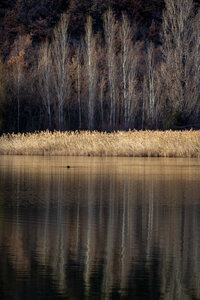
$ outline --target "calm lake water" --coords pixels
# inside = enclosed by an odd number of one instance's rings
[[[0,299],[146,299],[181,299],[200,299],[200,160],[192,159],[79,158],[75,157],[32,157],[0,156]],[[72,168],[66,169],[67,164]]]

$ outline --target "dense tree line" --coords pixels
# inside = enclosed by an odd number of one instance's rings
[[[142,8],[143,1],[62,1],[58,1],[56,7],[54,1],[32,1],[18,1],[7,12],[0,10],[0,16],[5,23],[3,28],[8,35],[7,39],[1,34],[1,49],[2,57],[0,65],[0,125],[2,131],[30,131],[46,129],[72,130],[79,129],[99,130],[138,129],[161,129],[192,126],[200,127],[198,120],[200,116],[200,18],[198,3],[191,0],[184,0],[146,1]],[[16,28],[12,22],[20,25]],[[7,1],[8,6],[13,4]],[[144,17],[147,11],[149,16]]]

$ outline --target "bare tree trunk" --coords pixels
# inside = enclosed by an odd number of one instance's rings
[[[47,113],[48,119],[48,127],[51,131],[52,127],[52,112],[51,108],[52,100],[52,92],[51,88],[52,82],[52,64],[50,46],[48,42],[45,42],[41,47],[39,55],[38,73],[39,81],[39,87],[41,96]]]
[[[148,48],[148,55],[147,53],[148,59],[148,72],[149,90],[149,108],[152,124],[152,126],[154,121],[155,97],[155,85],[154,68],[153,50],[153,46],[151,43],[150,46]]]
[[[196,33],[192,24],[195,21],[191,18],[194,12],[193,0],[165,0],[166,8],[163,17],[163,31],[162,35],[163,41],[163,51],[165,62],[162,67],[162,73],[166,86],[166,98],[168,98],[171,106],[172,112],[187,116],[194,110],[197,99],[192,99],[193,94],[191,82],[194,82],[194,65],[191,59],[194,55],[194,51],[198,38],[200,27],[199,25]],[[198,18],[198,26],[200,22]]]
[[[100,85],[100,102],[101,118],[101,130],[104,130],[104,107],[103,103],[104,91],[104,86],[105,82],[104,81],[104,76],[101,80]]]
[[[116,89],[115,83],[116,73],[116,55],[114,42],[115,40],[115,26],[116,24],[115,17],[111,9],[110,9],[105,13],[104,18],[104,28],[105,36],[107,47],[107,54],[108,74],[109,85],[110,97],[110,112],[109,117],[110,129],[112,129],[115,127],[116,109],[116,93],[115,95]]]
[[[142,128],[143,130],[146,129],[147,126],[149,126],[149,94],[148,83],[148,79],[145,73],[143,80],[142,87]]]
[[[156,100],[156,77],[155,72],[154,53],[154,48],[152,43],[148,46],[147,53],[146,67],[147,69],[146,84],[147,92],[146,97],[147,95],[147,101],[148,105],[147,110],[147,114],[150,127],[153,128],[154,125],[155,127],[157,117],[156,114],[157,109],[156,108],[157,105]]]
[[[135,124],[135,119],[137,114],[137,110],[139,101],[139,95],[137,94],[136,81],[137,74],[136,71],[137,59],[136,54],[135,56],[132,60],[132,62],[129,74],[127,80],[128,78],[128,88],[127,93],[128,91],[127,98],[127,127],[126,129],[134,128]]]
[[[146,92],[145,94],[146,90],[146,85],[144,80],[143,84],[142,97],[142,130],[144,130],[144,126],[145,112],[145,103],[146,95],[145,97]]]
[[[126,14],[122,13],[121,36],[121,49],[122,53],[121,58],[122,71],[123,93],[123,113],[124,127],[126,130],[134,127],[135,120],[136,114],[137,103],[138,101],[136,93],[137,91],[136,87],[137,67],[137,46],[133,44],[132,37],[134,34],[134,27],[130,23]]]
[[[67,14],[63,14],[57,27],[55,28],[54,33],[52,48],[53,69],[54,81],[55,95],[57,100],[58,114],[58,129],[63,130],[64,128],[64,107],[66,104],[67,98],[69,94],[70,84],[68,71],[68,67],[69,45],[68,30],[69,18]]]
[[[80,130],[82,126],[81,109],[81,70],[80,53],[80,46],[78,46],[77,55],[77,93],[78,103],[79,119],[79,128]]]
[[[189,113],[188,116],[191,120],[192,121],[197,121],[194,119],[198,119],[200,110],[200,86],[199,82],[200,76],[200,53],[199,55],[200,47],[200,9],[199,11],[192,22],[193,22],[192,27],[192,47],[190,50],[189,59],[188,57],[187,78],[187,83],[186,81],[188,91],[187,96],[188,101],[187,104],[187,109]]]
[[[93,130],[94,128],[94,109],[96,93],[96,83],[97,79],[96,64],[95,42],[95,39],[93,34],[92,23],[92,19],[90,16],[87,18],[86,29],[86,38],[87,52],[88,70],[88,74],[89,84],[88,89],[89,94],[88,113],[88,122],[89,122],[88,126],[89,130]]]
[[[22,61],[19,60],[21,59],[17,59],[16,61],[16,65],[14,67],[13,74],[14,78],[14,82],[16,90],[17,110],[17,130],[19,133],[20,129],[20,112],[21,90],[23,85],[24,75],[23,71],[24,66]],[[20,58],[20,55],[19,56]]]
[[[92,21],[91,17],[88,17],[87,23],[86,26],[86,34],[87,46],[88,62],[88,66],[89,84],[89,107],[88,111],[89,129],[92,130],[93,128],[93,106],[93,100],[94,102],[93,95],[93,85],[92,81],[93,77],[92,62],[92,25]]]
[[[131,39],[132,35],[132,29],[129,21],[127,16],[123,12],[122,17],[121,34],[122,54],[122,64],[123,92],[124,115],[124,121],[125,129],[128,129],[128,81],[131,65],[131,57],[133,60],[132,51],[132,43]]]
[[[20,119],[20,100],[19,87],[20,89],[19,85],[19,81],[18,79],[17,90],[17,128],[19,133],[20,129],[20,123],[19,125]]]
[[[7,62],[8,70],[9,71],[10,69],[10,73],[12,81],[11,83],[12,85],[11,89],[14,93],[13,95],[16,101],[16,125],[15,129],[19,132],[21,128],[20,124],[21,110],[22,106],[21,104],[21,100],[24,95],[23,93],[24,93],[26,86],[26,80],[25,73],[27,70],[27,65],[25,61],[25,51],[27,48],[31,43],[31,39],[29,35],[23,35],[25,36],[20,36],[14,41],[11,53],[10,52],[10,57]]]

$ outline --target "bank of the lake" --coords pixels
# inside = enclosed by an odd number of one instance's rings
[[[137,157],[200,157],[200,131],[190,131],[127,131],[129,132],[120,131],[111,133],[93,132],[86,131],[78,132],[62,132],[56,131],[52,133],[48,131],[29,134],[14,134],[2,135],[0,138],[0,155],[54,155],[77,156],[104,156]]]

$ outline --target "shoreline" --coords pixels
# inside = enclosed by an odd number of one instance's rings
[[[23,155],[58,156],[86,156],[109,157],[149,157],[200,158],[200,131],[193,131],[188,131],[121,131],[110,133],[93,131],[95,132],[84,131],[78,132],[62,132],[56,131],[52,133],[48,131],[44,131],[40,132],[23,134],[5,134],[0,137],[0,155]]]

